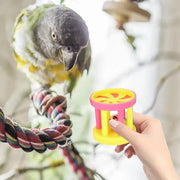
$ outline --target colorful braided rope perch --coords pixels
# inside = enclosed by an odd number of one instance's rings
[[[72,123],[69,116],[65,113],[67,106],[66,102],[66,98],[62,96],[56,96],[58,95],[53,96],[53,92],[46,88],[42,88],[32,93],[31,99],[36,110],[38,114],[46,117],[51,120],[52,127],[40,130],[41,129],[29,129],[21,126],[4,115],[2,109],[0,109],[0,142],[7,142],[11,147],[16,148],[20,148],[27,152],[33,151],[34,150],[40,153],[42,153],[48,149],[52,150],[56,149],[58,145],[63,149],[63,153],[67,158],[73,169],[75,173],[80,173],[82,180],[94,180],[94,172],[85,166],[84,162],[78,151],[71,142],[70,137],[72,135],[71,126],[72,128]]]

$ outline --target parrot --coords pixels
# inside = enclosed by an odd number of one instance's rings
[[[85,71],[89,72],[91,61],[91,46],[90,44],[88,27],[82,17],[73,10],[61,4],[49,3],[42,3],[40,4],[36,2],[35,4],[29,6],[21,11],[21,12],[17,17],[13,29],[11,43],[14,57],[17,62],[17,67],[24,72],[31,82],[31,84],[37,84],[41,87],[51,88],[54,84],[62,84],[64,87],[64,91],[71,94],[79,79]],[[82,169],[83,161],[78,152],[73,145],[66,147],[66,155],[72,158],[79,169],[86,178],[91,175],[90,179],[94,180],[93,173],[88,168]],[[57,100],[55,96],[51,102],[56,102]]]
[[[37,82],[41,86],[45,86],[50,87],[55,84],[59,84],[64,83],[65,87],[65,92],[71,93],[75,86],[79,78],[85,70],[88,72],[90,67],[91,59],[91,50],[89,38],[89,34],[87,26],[85,22],[81,17],[81,16],[71,9],[59,4],[49,3],[47,4],[38,4],[30,5],[19,14],[16,19],[13,31],[12,40],[12,47],[14,56],[17,62],[17,65],[20,70],[23,71],[32,82]]]

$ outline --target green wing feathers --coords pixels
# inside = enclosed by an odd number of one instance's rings
[[[79,55],[77,60],[77,64],[76,65],[80,73],[81,76],[86,69],[88,74],[89,70],[91,62],[91,49],[90,42],[88,42],[87,47],[81,50],[80,54]],[[74,74],[70,73],[69,76],[70,81],[68,86],[67,91],[71,93],[75,86],[79,78],[79,76],[75,76]]]

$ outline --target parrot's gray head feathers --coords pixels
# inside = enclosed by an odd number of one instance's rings
[[[65,70],[70,70],[76,62],[78,55],[82,48],[86,47],[87,43],[88,43],[89,37],[88,29],[84,21],[77,13],[72,10],[68,8],[56,6],[49,9],[38,22],[37,25],[34,30],[34,41],[36,45],[36,47],[46,58],[55,60],[59,60],[65,64]]]

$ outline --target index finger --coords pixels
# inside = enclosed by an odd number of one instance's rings
[[[149,121],[151,118],[152,120],[152,118],[143,114],[137,113],[138,112],[133,112],[133,121],[135,125],[140,125],[141,123],[145,121]]]

